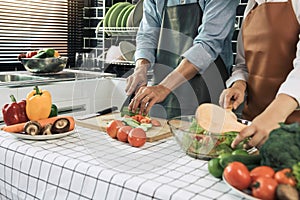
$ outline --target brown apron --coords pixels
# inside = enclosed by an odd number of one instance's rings
[[[248,94],[243,113],[243,117],[248,120],[251,120],[265,110],[265,109],[274,99],[280,86],[285,80],[290,72],[293,68],[293,61],[296,56],[296,48],[300,31],[300,27],[295,15],[291,2],[291,0],[287,2],[271,2],[262,4],[254,8],[246,17],[243,24],[242,32],[246,63],[249,73],[249,77],[247,90]],[[290,123],[297,121],[300,122],[300,111],[294,111],[285,122]]]

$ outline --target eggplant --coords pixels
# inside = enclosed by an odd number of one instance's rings
[[[54,134],[63,133],[69,131],[70,125],[70,121],[66,118],[60,118],[56,120],[51,127],[51,133]]]
[[[39,122],[35,121],[29,121],[25,123],[24,128],[25,133],[29,135],[39,135],[42,129],[42,127]]]

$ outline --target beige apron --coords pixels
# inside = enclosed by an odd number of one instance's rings
[[[249,77],[247,90],[248,94],[243,113],[243,117],[248,120],[251,120],[259,114],[264,111],[267,106],[272,102],[275,97],[280,86],[285,80],[290,72],[293,68],[293,61],[296,56],[296,46],[299,39],[300,27],[295,15],[291,2],[291,0],[287,2],[273,2],[265,3],[255,7],[247,16],[244,21],[242,31],[246,63],[249,73]],[[296,121],[300,122],[300,111],[294,111],[288,118],[286,122],[291,123]]]

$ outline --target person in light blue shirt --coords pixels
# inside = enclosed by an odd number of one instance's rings
[[[140,114],[146,114],[151,110],[152,115],[165,118],[169,118],[180,115],[187,114],[194,114],[198,105],[204,102],[218,102],[218,98],[230,73],[233,61],[232,49],[231,42],[234,29],[235,15],[239,0],[143,0],[143,18],[140,24],[136,40],[137,46],[135,54],[135,61],[136,65],[133,74],[128,77],[126,89],[127,95],[136,94],[129,105],[129,110],[135,112],[139,109]],[[148,86],[147,73],[149,69],[153,69],[154,77],[154,86]],[[159,106],[154,110],[154,104]],[[216,85],[211,88],[210,85]]]

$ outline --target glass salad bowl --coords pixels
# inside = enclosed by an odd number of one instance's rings
[[[237,132],[217,133],[213,133],[206,131],[197,124],[196,120],[194,115],[190,115],[186,116],[182,116],[176,117],[171,119],[167,122],[173,135],[174,135],[176,141],[183,151],[188,155],[194,158],[206,160],[216,157],[223,153],[230,153],[234,150],[230,147],[231,143],[238,133]],[[243,141],[237,148],[243,148],[243,144],[247,141]]]

